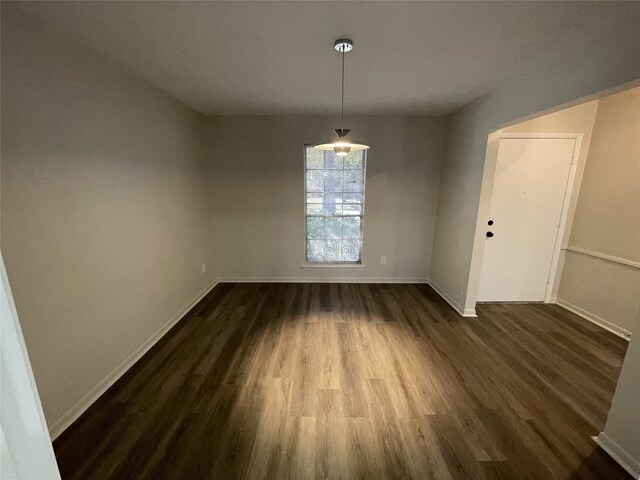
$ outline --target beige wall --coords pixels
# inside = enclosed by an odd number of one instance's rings
[[[600,99],[593,131],[593,135],[570,239],[570,244],[582,248],[635,261],[640,263],[640,86],[621,93]]]
[[[202,151],[200,118],[187,108],[116,68],[97,61],[94,54],[56,43],[23,26],[21,20],[2,14],[2,110],[1,247],[48,424],[55,424],[79,401],[215,279],[208,163]],[[200,274],[203,261],[210,265],[206,275]]]
[[[572,247],[585,251],[630,261],[640,265],[640,87],[599,100],[593,134],[572,227],[558,297],[561,301],[580,309],[628,332],[633,330],[640,314],[640,268],[572,251]]]
[[[356,137],[370,142],[367,169],[364,232],[364,269],[301,269],[304,258],[304,175],[303,146],[329,137],[336,124],[336,117],[301,116],[265,117],[213,117],[209,119],[210,154],[216,172],[214,185],[220,265],[219,272],[220,279],[325,279],[414,280],[425,281],[429,273],[442,147],[443,123],[441,119],[414,117],[363,117],[347,118],[346,123]],[[387,255],[387,265],[380,265],[379,257]]]
[[[570,42],[556,45],[546,62],[532,66],[521,75],[497,86],[496,90],[448,117],[434,241],[433,259],[430,276],[452,300],[468,310],[474,311],[484,242],[484,220],[488,212],[493,175],[485,175],[485,167],[491,171],[491,165],[485,163],[489,133],[510,123],[559,106],[629,82],[637,82],[640,77],[640,31],[636,28],[634,16],[630,15],[616,22],[603,22],[593,26],[589,42],[576,49]]]
[[[558,303],[570,309],[595,320],[602,325],[620,334],[629,335],[639,321],[638,314],[640,307],[640,268],[618,264],[610,261],[571,251],[567,251],[565,256],[561,281],[557,298]]]

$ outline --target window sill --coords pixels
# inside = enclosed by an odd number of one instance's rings
[[[301,265],[301,269],[364,269],[365,265],[361,263],[308,263],[306,262]]]

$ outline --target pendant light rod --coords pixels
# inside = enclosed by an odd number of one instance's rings
[[[345,68],[345,51],[343,48],[342,53],[342,80],[341,89],[342,93],[341,98],[341,130],[344,130],[344,90]]]
[[[353,49],[353,42],[349,39],[339,39],[335,41],[334,46],[335,50],[342,54],[341,84],[341,124],[339,129],[340,133],[336,132],[340,137],[344,137],[347,132],[344,128],[344,95],[345,73],[345,54]]]

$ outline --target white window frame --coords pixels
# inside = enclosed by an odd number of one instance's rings
[[[364,227],[365,207],[367,156],[367,150],[362,150],[363,160],[363,166],[362,170],[363,174],[361,212],[359,216],[360,220],[360,230],[359,261],[308,261],[307,249],[308,247],[307,243],[308,239],[307,234],[307,217],[321,217],[325,218],[340,217],[354,217],[357,215],[344,215],[340,216],[326,215],[311,215],[307,214],[307,171],[312,169],[307,169],[307,149],[314,146],[306,143],[303,148],[303,173],[304,193],[303,198],[304,228],[304,260],[302,264],[302,268],[364,268]],[[344,192],[344,187],[342,193],[357,193],[355,192]]]

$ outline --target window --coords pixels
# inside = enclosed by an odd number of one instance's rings
[[[306,263],[362,263],[364,201],[366,150],[353,152],[342,158],[331,151],[320,151],[311,146],[305,146],[305,155]]]

